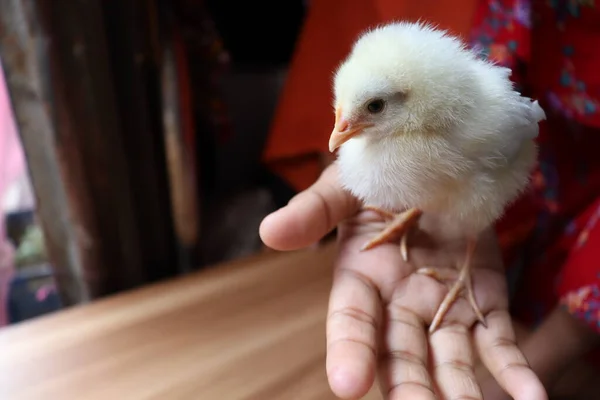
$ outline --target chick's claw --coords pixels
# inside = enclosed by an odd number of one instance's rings
[[[401,256],[404,262],[407,263],[408,261],[408,244],[407,246],[408,237],[410,229],[407,229],[405,233],[403,234],[401,239],[400,248]]]
[[[409,230],[418,220],[422,213],[419,209],[412,208],[398,214],[394,214],[376,207],[367,206],[363,209],[373,211],[378,213],[387,219],[391,219],[391,221],[386,228],[362,247],[361,251],[369,250],[382,244],[391,239],[394,235],[401,234],[402,238],[401,245],[401,251],[402,257],[405,262],[408,261],[407,241],[406,237]]]
[[[478,305],[474,296],[472,287],[471,270],[471,262],[475,247],[475,241],[468,241],[467,255],[465,261],[459,272],[459,275],[442,302],[437,311],[429,328],[429,332],[432,333],[438,328],[450,308],[458,298],[458,297],[463,288],[466,292],[466,297],[478,320],[484,327],[487,327],[485,318]],[[415,272],[429,276],[441,281],[449,279],[455,275],[454,271],[441,269],[427,268],[421,268]]]
[[[458,271],[454,269],[447,268],[439,269],[441,268],[426,267],[422,267],[418,269],[415,273],[428,276],[439,281],[455,280],[457,279]]]
[[[372,211],[378,213],[378,214],[386,219],[394,219],[396,216],[396,214],[389,212],[378,207],[372,206],[368,206],[368,205],[363,207],[363,210]]]

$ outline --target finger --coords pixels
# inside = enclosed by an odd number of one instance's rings
[[[330,387],[339,398],[361,398],[369,391],[374,381],[376,363],[377,333],[379,329],[381,318],[381,310],[378,291],[372,281],[364,275],[348,269],[338,269],[334,278],[330,299],[329,312],[327,320],[327,355],[326,366]]]
[[[397,399],[407,399],[424,400],[435,399],[433,384],[427,368],[428,346],[424,323],[413,311],[397,304],[388,308],[387,327],[383,345],[385,349],[381,362],[380,386],[385,398],[390,400]]]
[[[360,398],[370,389],[374,381],[378,340],[381,322],[381,299],[389,299],[396,284],[409,274],[412,269],[407,265],[403,265],[397,245],[385,244],[367,252],[361,252],[360,247],[381,221],[381,217],[368,212],[359,214],[340,225],[338,236],[338,256],[336,260],[336,273],[330,301],[330,316],[328,320],[328,343],[327,368],[330,385],[338,397],[349,398]]]
[[[269,215],[262,222],[260,228],[260,236],[266,245],[277,250],[295,250],[309,246],[317,242],[328,233],[332,231],[339,222],[355,214],[359,208],[359,202],[340,186],[337,179],[337,166],[333,165],[326,169],[318,180],[311,187],[294,197],[288,205]]]
[[[539,379],[531,369],[524,355],[517,346],[515,336],[510,317],[507,311],[497,311],[487,315],[488,329],[476,325],[474,332],[475,345],[482,361],[501,387],[516,400],[547,400],[547,394]]]
[[[388,330],[384,342],[386,360],[382,363],[381,386],[386,399],[435,399],[434,386],[427,367],[428,363],[428,338],[426,332],[426,322],[431,320],[435,311],[435,305],[440,303],[444,290],[443,285],[432,282],[429,278],[414,274],[398,282],[387,308]]]
[[[471,334],[467,326],[455,324],[441,328],[433,333],[430,338],[433,369],[433,374],[437,387],[442,399],[484,399],[478,384],[474,371],[474,357],[470,338]]]

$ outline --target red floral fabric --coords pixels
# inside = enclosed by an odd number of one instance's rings
[[[598,154],[600,147],[600,4],[600,0],[482,0],[476,13],[471,40],[482,56],[512,69],[514,83],[524,94],[539,100],[549,118],[541,124],[539,162],[534,174],[533,190],[511,206],[497,226],[507,264],[515,317],[535,325],[559,304],[600,333],[600,161]]]

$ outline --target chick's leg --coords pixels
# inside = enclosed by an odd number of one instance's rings
[[[402,257],[405,262],[408,260],[407,238],[409,229],[417,222],[422,213],[420,210],[412,208],[398,214],[391,213],[376,207],[367,206],[363,209],[373,211],[378,213],[387,219],[391,221],[385,229],[364,245],[361,249],[362,251],[371,249],[380,245],[387,241],[394,235],[401,233],[401,251]]]
[[[465,261],[459,271],[459,275],[442,302],[435,315],[429,329],[430,333],[434,332],[440,324],[452,305],[457,299],[461,291],[465,289],[467,299],[481,324],[486,327],[485,319],[475,299],[472,288],[471,269],[472,259],[476,245],[476,240],[470,239],[467,243],[467,249]],[[430,276],[439,280],[444,280],[449,278],[448,274],[431,268],[422,268],[416,271],[418,273]]]

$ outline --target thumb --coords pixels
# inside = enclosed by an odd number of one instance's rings
[[[336,227],[339,222],[355,214],[359,209],[359,201],[343,189],[337,180],[337,165],[333,164],[327,168],[313,185],[293,198],[288,205],[267,216],[262,222],[259,230],[261,238],[266,245],[277,250],[295,250],[309,246],[317,242]]]

